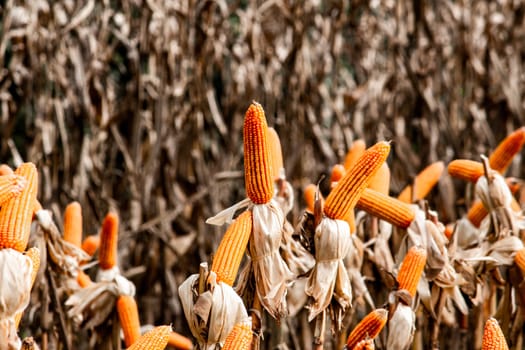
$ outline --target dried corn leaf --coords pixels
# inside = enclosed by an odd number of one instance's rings
[[[396,308],[393,315],[388,323],[388,328],[387,349],[392,350],[408,350],[412,342],[415,329],[415,314],[411,307],[399,302]]]

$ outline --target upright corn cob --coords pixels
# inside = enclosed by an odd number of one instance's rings
[[[184,336],[180,334],[175,332],[171,332],[169,336],[168,343],[171,346],[181,350],[189,350],[193,349],[193,345],[191,340]]]
[[[0,212],[0,248],[12,248],[21,252],[25,250],[29,238],[33,213],[33,209],[35,205],[38,188],[38,174],[35,165],[31,163],[23,163],[20,167],[16,169],[15,174],[24,177],[27,182],[26,186],[19,196],[10,200],[1,207]]]
[[[398,199],[406,203],[411,203],[413,198],[415,200],[420,200],[426,197],[439,180],[443,172],[444,168],[444,164],[442,161],[438,161],[431,164],[421,171],[416,177],[414,181],[415,189],[413,185],[408,186],[399,194]]]
[[[395,226],[406,229],[412,222],[415,217],[415,211],[407,204],[401,201],[368,188],[362,194],[357,203],[357,208],[366,211],[366,212],[390,223]]]
[[[339,164],[335,164],[332,168],[330,182],[332,185],[337,184],[338,181],[343,177],[346,172],[346,171],[343,165]]]
[[[100,236],[98,235],[89,235],[89,236],[85,238],[81,245],[82,250],[83,250],[88,254],[92,257],[98,248],[99,248],[100,244]]]
[[[380,193],[387,195],[389,194],[390,186],[390,170],[388,165],[385,161],[382,165],[377,172],[370,181],[369,188]]]
[[[476,200],[472,205],[467,213],[467,217],[470,222],[476,227],[479,228],[482,221],[488,214],[487,210],[484,206],[481,200]]]
[[[123,331],[124,341],[127,347],[129,347],[137,341],[140,337],[140,324],[138,312],[138,307],[136,302],[133,296],[127,295],[122,295],[118,297],[116,304],[117,311],[121,327]]]
[[[128,348],[128,350],[161,350],[165,349],[168,343],[169,336],[171,332],[171,326],[158,326],[153,329],[140,337],[133,345]]]
[[[362,155],[365,151],[366,147],[365,141],[361,139],[358,139],[353,142],[351,147],[346,156],[345,157],[344,166],[347,171],[350,170],[357,161]]]
[[[304,190],[303,194],[306,205],[306,210],[310,212],[310,213],[314,213],[315,197],[316,192],[318,187],[314,184],[308,184]]]
[[[64,238],[67,242],[71,243],[80,248],[82,243],[82,210],[79,202],[74,201],[67,205],[64,214]]]
[[[350,334],[347,339],[346,347],[350,350],[354,348],[358,343],[364,340],[370,339],[374,339],[380,332],[383,328],[387,321],[388,317],[388,311],[385,309],[375,309],[362,319],[359,323],[353,330]]]
[[[244,212],[230,225],[221,241],[221,242],[213,259],[211,270],[217,273],[217,282],[221,281],[231,286],[233,285],[243,256],[247,246],[252,230],[252,212],[248,210]]]
[[[119,226],[119,222],[118,217],[115,213],[109,212],[106,216],[103,222],[100,237],[99,262],[100,268],[105,270],[113,268],[117,263],[118,234]]]
[[[248,350],[251,348],[251,344],[253,335],[251,327],[251,322],[241,322],[237,323],[227,337],[224,343],[223,350]]]
[[[482,163],[475,161],[463,159],[457,159],[450,162],[447,168],[449,174],[453,177],[457,178],[474,183],[484,174],[484,171]]]
[[[261,204],[268,203],[273,196],[273,173],[268,142],[268,128],[263,108],[260,104],[253,102],[247,111],[245,116],[243,132],[244,154],[245,176],[245,183],[247,196],[256,204]]]
[[[416,293],[418,284],[426,263],[427,256],[427,252],[424,248],[417,246],[412,246],[408,251],[402,263],[398,274],[397,279],[399,283],[399,288],[403,289],[408,291],[413,298]]]
[[[25,187],[26,183],[25,179],[23,177],[13,174],[6,175],[0,175],[0,207],[6,202],[11,199],[19,195]]]
[[[379,142],[366,150],[353,167],[345,175],[338,183],[338,184],[330,193],[325,202],[324,208],[324,212],[329,218],[344,220],[348,215],[349,211],[353,209],[362,193],[368,185],[370,180],[385,161],[388,156],[390,150],[390,146],[388,142]]]
[[[525,142],[525,127],[521,127],[510,134],[504,140],[500,142],[496,149],[490,154],[489,159],[489,164],[492,169],[501,173],[505,172],[515,156],[520,151],[523,146]]]
[[[277,133],[274,128],[268,126],[268,143],[273,172],[271,177],[275,180],[280,178],[282,174],[280,173],[284,171],[283,158],[281,146],[280,139]]]
[[[497,320],[493,318],[489,318],[485,324],[483,336],[482,341],[482,350],[508,350],[508,346],[505,339],[504,335],[501,329]]]

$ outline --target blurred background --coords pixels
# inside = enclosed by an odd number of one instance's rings
[[[35,162],[40,174],[39,200],[61,226],[63,209],[73,199],[82,203],[85,235],[96,233],[106,212],[116,209],[121,220],[119,247],[120,267],[136,285],[142,324],[172,324],[177,331],[188,334],[177,293],[178,285],[204,261],[209,261],[225,229],[204,224],[206,218],[244,198],[242,131],[244,113],[253,99],[263,105],[268,122],[280,134],[287,177],[295,190],[296,206],[288,218],[295,226],[304,208],[301,189],[329,174],[332,165],[342,162],[351,143],[361,137],[369,146],[380,140],[392,140],[392,151],[388,161],[392,173],[391,194],[396,196],[422,168],[434,161],[461,158],[479,160],[479,154],[488,154],[503,137],[524,124],[525,1],[446,0],[442,1],[217,0],[45,1],[7,1],[1,4],[0,67],[0,162],[15,167],[23,161]],[[462,215],[466,209],[465,185],[444,176],[429,199],[445,224]],[[523,163],[519,155],[507,175],[520,176]]]

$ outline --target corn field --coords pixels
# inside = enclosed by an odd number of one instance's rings
[[[327,349],[525,349],[525,220],[524,113],[525,1],[260,0],[96,1],[6,0],[0,8],[0,350],[52,349]]]

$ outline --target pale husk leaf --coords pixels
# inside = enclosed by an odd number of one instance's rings
[[[412,343],[415,327],[415,314],[411,307],[403,304],[404,303],[399,303],[396,308],[394,313],[388,324],[388,328],[387,349],[392,350],[407,350]]]

